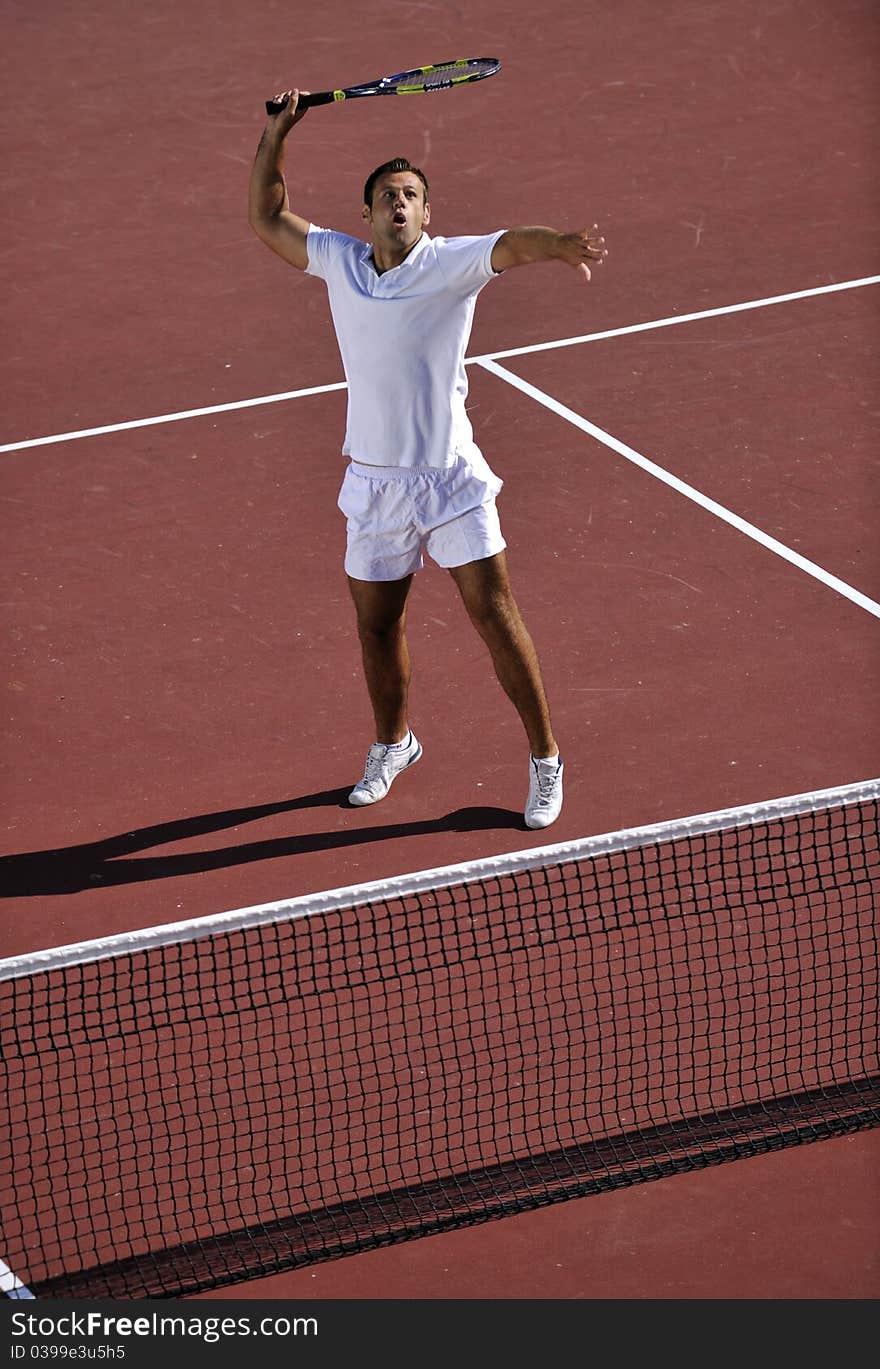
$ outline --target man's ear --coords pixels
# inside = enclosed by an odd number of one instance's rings
[[[365,204],[362,209],[362,218],[367,221],[369,221],[371,217],[371,211],[369,207]]]
[[[426,225],[430,222],[430,205],[426,200],[424,211],[423,223]]]

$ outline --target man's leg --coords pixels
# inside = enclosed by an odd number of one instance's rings
[[[517,710],[527,733],[531,749],[528,792],[524,814],[526,825],[531,829],[546,828],[558,818],[563,802],[563,766],[552,730],[547,700],[536,650],[519,612],[509,583],[505,552],[450,569],[471,619],[489,649],[498,679]]]
[[[355,608],[366,683],[374,714],[377,741],[386,745],[399,742],[407,737],[409,730],[407,707],[411,665],[405,629],[407,598],[413,577],[409,575],[398,581],[371,582],[347,577]]]
[[[365,677],[374,713],[377,739],[369,748],[364,775],[348,796],[355,807],[372,804],[384,798],[397,775],[420,759],[423,749],[408,726],[407,704],[411,667],[405,629],[407,595],[413,578],[409,575],[401,580],[388,582],[368,582],[349,577],[349,586],[356,609]]]
[[[471,620],[488,647],[498,679],[519,714],[528,737],[533,758],[556,756],[558,749],[552,731],[550,715],[537,654],[530,635],[522,619],[510,586],[505,555],[503,551],[493,556],[451,569],[451,574],[458,588]]]

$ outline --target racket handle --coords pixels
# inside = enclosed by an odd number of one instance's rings
[[[305,109],[312,106],[330,103],[334,101],[334,92],[329,91],[306,94],[300,94],[298,102],[298,109]],[[286,97],[283,101],[277,102],[273,100],[266,101],[266,110],[268,114],[273,115],[280,113],[288,104]]]

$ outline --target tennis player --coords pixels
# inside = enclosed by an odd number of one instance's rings
[[[477,237],[429,238],[430,208],[426,175],[403,158],[378,166],[365,183],[363,212],[370,242],[321,228],[291,210],[283,170],[285,137],[304,116],[295,89],[276,96],[287,103],[266,125],[250,176],[249,223],[260,239],[292,266],[324,281],[349,389],[344,453],[349,459],[337,503],[347,519],[346,573],[356,612],[366,682],[375,718],[376,740],[368,749],[364,775],[349,794],[352,805],[369,805],[384,798],[398,774],[421,758],[422,747],[409,726],[408,697],[411,667],[405,628],[408,594],[425,552],[451,574],[470,617],[489,650],[498,679],[519,714],[530,745],[529,782],[524,816],[528,828],[546,828],[558,818],[563,801],[563,764],[553,731],[539,660],[511,590],[495,497],[503,486],[475,444],[465,407],[467,384],[464,361],[477,295],[493,277],[509,269],[538,261],[561,260],[590,281],[590,266],[607,256],[598,227],[564,234],[547,227],[522,227]]]

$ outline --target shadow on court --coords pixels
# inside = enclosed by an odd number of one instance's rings
[[[347,810],[349,786],[279,802],[174,820],[79,845],[0,857],[0,897],[68,894],[90,888],[130,884],[205,872],[266,860],[342,848],[389,839],[484,830],[525,829],[521,813],[494,807],[466,807],[434,819],[383,826],[283,837],[227,846],[212,850],[124,859],[137,852],[231,828],[282,813],[309,808],[336,806]]]

